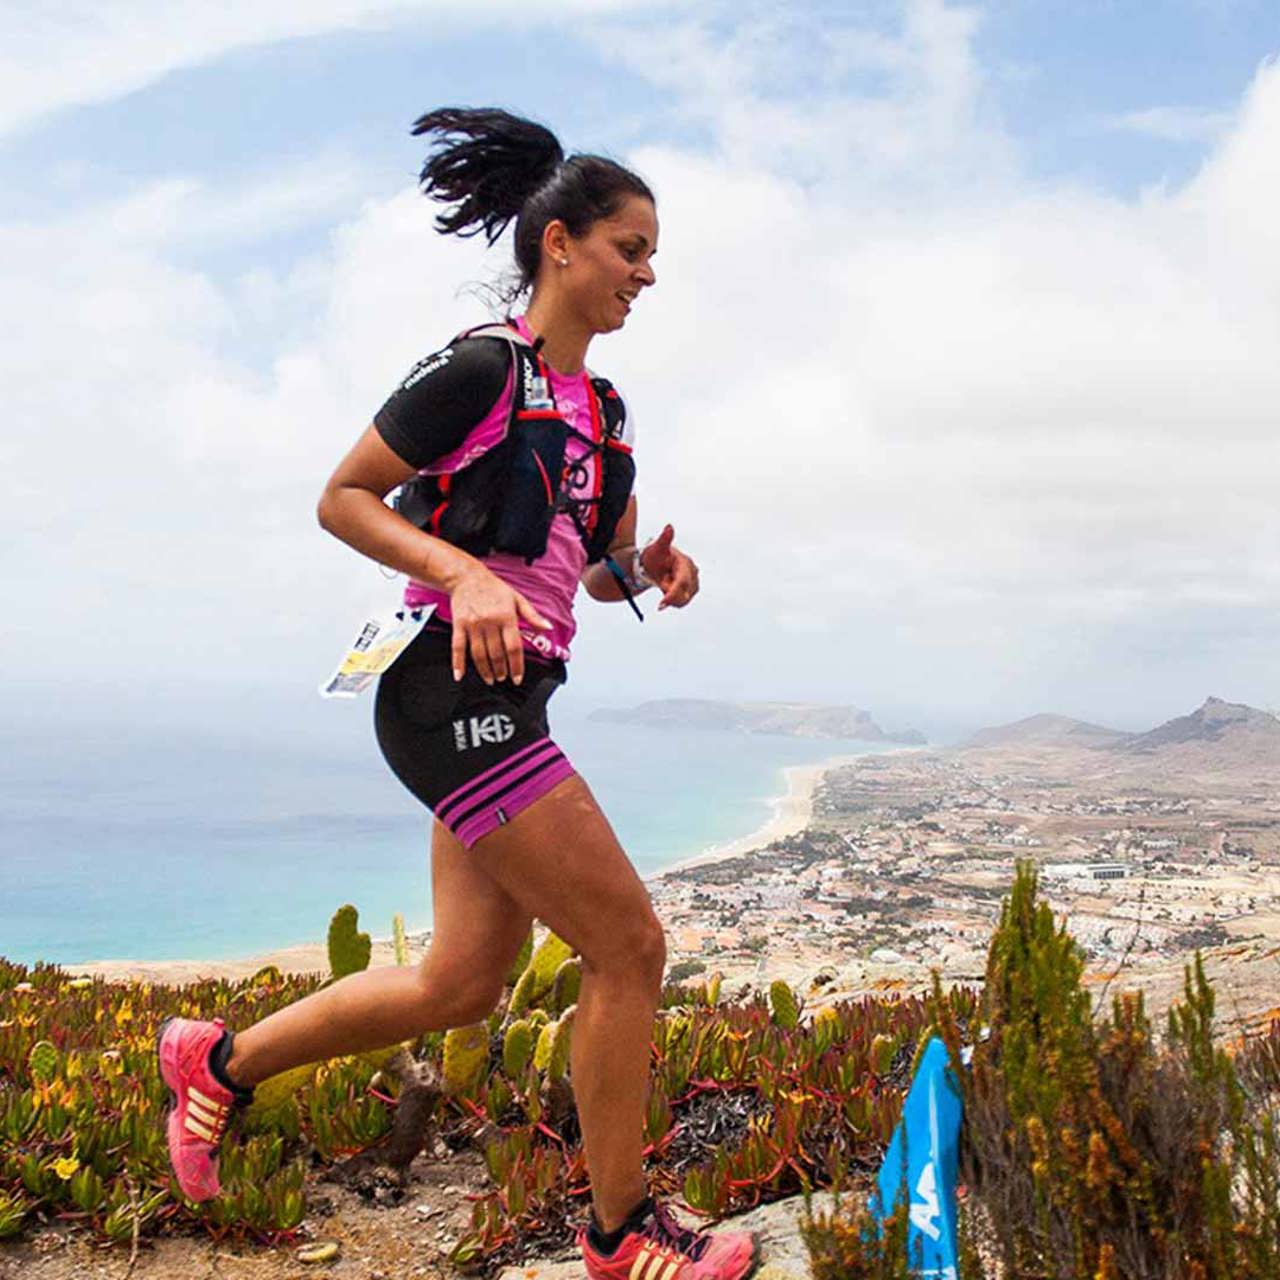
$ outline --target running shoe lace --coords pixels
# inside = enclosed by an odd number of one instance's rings
[[[711,1242],[711,1236],[681,1226],[667,1207],[657,1203],[653,1209],[650,1222],[645,1229],[645,1234],[661,1243],[666,1244],[695,1261],[699,1260]]]

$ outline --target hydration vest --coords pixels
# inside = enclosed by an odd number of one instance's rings
[[[590,564],[605,559],[614,531],[625,510],[634,482],[635,467],[629,446],[622,441],[626,413],[621,398],[606,378],[590,377],[591,439],[571,426],[556,410],[549,372],[537,348],[509,325],[490,325],[462,333],[455,341],[479,337],[498,337],[508,342],[514,371],[511,409],[504,437],[478,457],[450,475],[417,475],[404,484],[394,501],[395,509],[413,524],[479,558],[494,550],[520,556],[530,563],[545,553],[551,524],[557,513],[568,513],[579,532]],[[566,446],[571,435],[588,445],[588,453],[575,462],[566,460]],[[594,456],[597,462],[591,494],[574,496],[586,480],[588,461]]]

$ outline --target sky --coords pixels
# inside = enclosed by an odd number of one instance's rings
[[[1136,729],[1191,710],[1208,695],[1280,706],[1280,358],[1280,10],[1263,0],[796,3],[563,0],[556,7],[361,0],[39,3],[0,9],[0,557],[8,601],[0,634],[0,712],[14,725],[97,719],[127,734],[160,724],[221,724],[260,738],[326,722],[314,694],[368,610],[393,601],[400,586],[317,528],[314,505],[327,475],[411,364],[487,314],[482,287],[507,269],[508,249],[438,236],[414,180],[424,154],[409,125],[434,105],[500,105],[549,123],[569,150],[606,152],[637,168],[659,195],[658,284],[589,356],[626,394],[636,425],[641,530],[669,521],[703,573],[699,600],[638,625],[625,608],[583,602],[566,704],[580,710],[670,695],[856,703],[888,727],[916,725],[936,735],[1050,710]],[[333,710],[335,727],[368,719],[364,708]]]

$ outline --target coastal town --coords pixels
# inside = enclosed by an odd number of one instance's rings
[[[987,946],[1018,861],[1030,859],[1038,868],[1042,893],[1083,949],[1097,1001],[1138,987],[1155,1015],[1181,993],[1185,964],[1200,952],[1218,998],[1219,1032],[1229,1036],[1264,1026],[1276,1016],[1280,953],[1280,801],[1271,785],[1280,764],[1280,720],[1270,713],[1211,699],[1196,711],[1142,735],[1116,733],[1051,715],[983,731],[955,747],[882,749],[788,770],[789,790],[766,829],[667,870],[647,882],[668,938],[668,981],[694,983],[719,972],[726,1000],[759,995],[781,977],[810,1011],[832,1001],[920,993],[939,975],[945,984],[982,982]],[[440,1275],[446,1253],[471,1220],[466,1191],[485,1186],[482,1162],[439,1146],[415,1164],[414,1192],[401,1203],[371,1204],[358,1192],[326,1182],[314,1188],[311,1230],[339,1244],[347,1275]],[[139,1275],[235,1274],[275,1280],[298,1274],[288,1253],[236,1251],[181,1235],[158,1238]],[[0,1254],[0,1275],[38,1275],[53,1280],[108,1273],[87,1238],[48,1229]],[[306,947],[232,964],[100,965],[87,970],[109,977],[174,984],[202,975],[246,976],[265,961],[302,972],[324,968],[322,948]],[[764,1233],[766,1256],[784,1275],[803,1275],[806,1261],[794,1199],[758,1208],[737,1224]],[[503,1276],[567,1280],[580,1264],[559,1254],[508,1268]],[[395,963],[389,941],[374,943],[373,964]],[[422,954],[428,935],[410,937],[411,953]]]
[[[1140,985],[1157,1008],[1181,991],[1183,964],[1198,950],[1219,986],[1224,1019],[1248,1023],[1272,1009],[1280,972],[1280,799],[1268,782],[1280,757],[1280,723],[1272,715],[1211,700],[1184,725],[1162,726],[1150,742],[1051,716],[984,733],[959,748],[866,754],[825,772],[814,787],[805,819],[763,847],[670,870],[649,886],[668,931],[671,972],[679,978],[719,970],[729,982],[758,987],[783,976],[814,1002],[885,989],[922,989],[936,970],[946,982],[980,982],[986,947],[1018,859],[1036,863],[1044,895],[1081,945],[1091,981],[1120,988]]]
[[[1042,894],[1080,945],[1099,993],[1141,987],[1151,1009],[1162,1009],[1182,992],[1185,964],[1198,950],[1216,987],[1223,1026],[1260,1024],[1280,1003],[1280,769],[1280,720],[1268,712],[1210,698],[1199,710],[1138,736],[1047,714],[984,731],[953,747],[890,749],[871,721],[867,737],[879,750],[786,769],[790,789],[762,830],[650,877],[647,884],[668,939],[668,981],[692,981],[719,972],[727,993],[748,994],[784,977],[810,1005],[865,995],[924,991],[938,972],[945,983],[981,983],[987,946],[1019,859],[1037,865]],[[323,941],[232,961],[102,961],[79,969],[108,978],[180,983],[205,976],[245,977],[268,962],[297,973],[325,969]],[[794,715],[788,727],[822,745],[810,718]],[[388,937],[373,943],[373,964],[394,962]],[[431,934],[422,931],[407,938],[412,956],[424,953]]]

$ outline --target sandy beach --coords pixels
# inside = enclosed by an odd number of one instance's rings
[[[696,855],[678,861],[651,875],[648,879],[658,879],[669,872],[712,863],[736,857],[803,830],[811,818],[814,792],[825,773],[858,757],[845,755],[832,757],[818,764],[788,766],[783,769],[787,791],[771,801],[771,816],[761,827],[737,839],[714,846]]]
[[[138,961],[125,958],[96,961],[68,967],[68,972],[106,978],[110,981],[141,981],[176,985],[211,978],[236,980],[248,977],[267,965],[275,965],[284,973],[328,972],[327,945],[322,939],[240,959],[200,961],[194,960]],[[709,848],[700,853],[666,866],[646,878],[655,881],[669,872],[732,858],[803,830],[811,817],[813,795],[824,773],[856,757],[837,755],[817,764],[789,766],[783,769],[787,791],[771,801],[771,816],[760,828],[744,836]],[[390,939],[374,939],[371,965],[394,963],[394,951]],[[425,951],[426,934],[409,938],[411,958]]]

